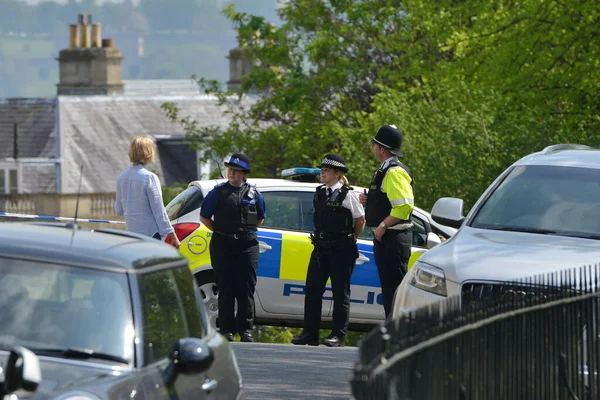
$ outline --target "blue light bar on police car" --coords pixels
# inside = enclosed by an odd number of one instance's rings
[[[292,177],[302,175],[319,175],[321,171],[319,168],[289,168],[291,169],[286,169],[282,171],[281,172],[281,176],[284,177]]]

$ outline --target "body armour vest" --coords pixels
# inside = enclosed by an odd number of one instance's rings
[[[414,190],[414,183],[412,175],[409,169],[404,165],[398,161],[391,161],[385,169],[378,168],[375,174],[370,185],[368,194],[367,205],[365,212],[366,221],[366,225],[370,227],[376,227],[390,214],[392,207],[387,195],[381,189],[385,175],[390,168],[398,166],[403,168],[411,178],[411,186]]]
[[[315,231],[321,233],[328,233],[349,234],[353,232],[353,220],[351,212],[348,208],[343,207],[342,204],[351,187],[344,185],[340,188],[333,191],[330,197],[328,198],[325,184],[317,187],[314,197],[313,203],[314,207],[314,223]]]
[[[257,212],[256,197],[258,191],[255,187],[245,183],[243,187],[239,190],[231,185],[224,183],[215,188],[218,194],[219,199],[218,204],[214,212],[214,230],[218,232],[231,233],[248,232],[257,230]]]

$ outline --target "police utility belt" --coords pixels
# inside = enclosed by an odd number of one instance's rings
[[[257,236],[257,232],[253,231],[249,232],[225,233],[227,232],[214,231],[215,234],[237,240],[239,239],[250,240],[255,239]]]
[[[354,233],[338,233],[316,232],[310,233],[311,242],[315,245],[321,247],[331,247],[342,244],[346,243],[350,243],[354,242]]]
[[[403,231],[409,229],[413,227],[413,223],[409,221],[410,222],[402,222],[392,226],[387,227],[385,231]],[[372,229],[373,231],[378,227],[373,227]]]

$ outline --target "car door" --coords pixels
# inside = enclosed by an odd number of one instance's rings
[[[414,211],[411,219],[413,224],[412,233],[412,243],[411,256],[409,262],[408,269],[412,268],[412,266],[420,256],[422,256],[428,249],[427,244],[428,236],[431,231],[431,227],[426,216]]]
[[[267,217],[259,230],[258,239],[271,247],[270,251],[261,253],[259,260],[258,277],[256,291],[260,302],[266,313],[296,315],[300,318],[304,313],[305,282],[308,265],[313,247],[310,241],[309,233],[313,230],[313,222],[312,213],[314,190],[310,188],[260,188],[265,199],[267,211]],[[327,317],[331,304],[331,293],[325,293],[322,310],[322,315]]]
[[[202,389],[203,384],[210,380],[205,373],[200,373],[191,375],[179,374],[172,387],[167,387],[165,380],[166,372],[170,362],[168,356],[172,346],[182,338],[188,337],[202,331],[200,320],[187,319],[186,310],[198,309],[193,287],[191,294],[183,295],[177,287],[183,273],[170,267],[145,273],[139,275],[138,280],[141,311],[141,325],[139,329],[143,344],[142,348],[144,368],[142,373],[144,384],[144,391],[149,398],[166,399],[176,398],[180,400],[195,399],[209,399],[209,394]],[[193,285],[191,275],[186,265],[178,269],[184,272],[189,285]]]

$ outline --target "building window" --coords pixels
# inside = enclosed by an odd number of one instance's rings
[[[18,194],[18,178],[17,169],[6,168],[2,168],[0,171],[0,194]]]

